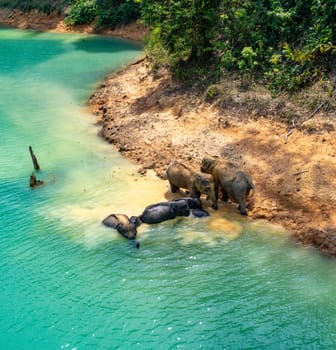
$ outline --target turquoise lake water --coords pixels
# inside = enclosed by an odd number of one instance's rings
[[[95,36],[36,33],[2,28],[0,32],[0,123],[1,137],[0,160],[0,218],[1,222],[0,251],[0,349],[20,350],[61,349],[336,349],[336,263],[307,248],[294,244],[280,228],[242,218],[227,205],[207,219],[181,218],[156,225],[140,227],[138,237],[141,246],[138,250],[114,231],[103,226],[100,221],[110,213],[139,214],[146,205],[165,199],[168,184],[150,174],[146,179],[137,175],[135,166],[123,158],[97,135],[96,119],[85,109],[85,102],[106,74],[139,57],[143,50],[133,43]],[[42,168],[37,177],[46,181],[46,185],[33,190],[29,189],[29,178],[33,168],[28,149],[31,144]]]

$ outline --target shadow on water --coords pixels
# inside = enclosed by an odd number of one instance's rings
[[[111,38],[95,36],[91,36],[89,37],[84,37],[77,40],[73,43],[74,47],[78,50],[95,53],[113,53],[125,51],[125,46],[126,44],[129,50],[131,44],[135,50],[143,50],[140,44],[133,43],[122,40]]]
[[[27,37],[20,39],[1,39],[1,31],[0,33],[0,53],[6,52],[6,55],[0,54],[0,64],[3,68],[1,70],[1,74],[10,75],[14,72],[18,72],[18,67],[22,70],[26,70],[46,61],[50,60],[65,53],[66,49],[62,43],[63,42],[52,40],[37,40],[35,36]],[[33,54],[39,52],[42,54]]]
[[[25,31],[23,36],[21,31],[21,36],[16,35],[16,31],[11,31],[5,28],[0,28],[0,56],[1,74],[10,76],[13,72],[26,71],[40,64],[54,59],[71,51],[73,46],[78,51],[82,51],[90,53],[107,54],[119,53],[127,51],[142,51],[142,46],[138,44],[118,39],[100,36],[88,36],[82,35],[70,41],[66,40],[56,40],[58,34],[53,34],[52,37],[48,37],[48,34],[36,31]]]

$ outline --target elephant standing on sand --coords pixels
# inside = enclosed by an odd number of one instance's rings
[[[202,158],[201,171],[212,175],[214,181],[216,204],[214,209],[218,209],[218,199],[219,185],[222,189],[222,200],[226,202],[229,198],[239,204],[238,209],[242,215],[247,215],[246,201],[254,187],[251,177],[247,174],[240,170],[238,168],[235,164],[227,161],[221,161],[208,158]]]
[[[209,179],[205,177],[183,164],[177,161],[171,162],[166,171],[167,176],[171,189],[173,193],[177,192],[181,188],[186,189],[190,191],[190,196],[196,198],[200,198],[201,194],[206,194],[208,198],[212,201],[212,207],[215,208],[216,202],[214,187],[213,183]]]

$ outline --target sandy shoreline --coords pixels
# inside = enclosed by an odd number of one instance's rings
[[[254,199],[254,206],[250,212],[250,218],[263,219],[282,226],[291,232],[300,242],[314,246],[326,255],[336,256],[336,212],[336,132],[334,127],[314,133],[308,133],[304,130],[296,130],[285,140],[289,128],[273,117],[256,118],[236,110],[219,108],[216,104],[207,102],[194,91],[186,91],[173,80],[167,71],[162,70],[154,76],[150,71],[148,63],[144,60],[129,66],[107,77],[98,89],[91,97],[88,103],[101,127],[101,135],[126,157],[139,164],[139,172],[145,173],[147,169],[153,169],[162,179],[166,168],[172,159],[177,159],[186,163],[198,170],[203,157],[218,156],[233,160],[252,175],[256,187]],[[28,14],[0,9],[0,23],[17,28],[45,31],[93,33],[89,26],[69,29],[64,26],[63,18],[55,15],[47,16],[35,13]],[[120,28],[116,31],[100,33],[138,41],[142,39],[146,32],[135,24],[128,27]],[[317,115],[311,123],[323,123]]]

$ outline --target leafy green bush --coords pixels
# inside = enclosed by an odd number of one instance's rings
[[[97,0],[97,21],[96,25],[97,29],[104,28],[113,28],[120,24],[126,24],[139,18],[140,16],[140,3],[136,1],[132,0],[127,0],[121,1],[111,0],[107,1]]]
[[[68,4],[70,0],[47,0],[43,1],[37,0],[0,0],[0,7],[2,7],[14,9],[18,9],[22,11],[27,12],[33,10],[37,10],[41,12],[49,14],[54,11],[59,12],[57,13],[62,13],[64,9]]]
[[[167,51],[174,61],[197,60],[206,60],[212,55],[213,49],[213,39],[216,34],[219,12],[219,8],[220,0],[184,0],[169,2],[171,1],[151,0],[142,0],[142,16],[146,24],[157,30],[155,35],[159,35],[159,39],[163,48]]]
[[[163,47],[160,40],[160,30],[159,28],[155,28],[149,37],[145,39],[145,49],[146,53],[150,60],[152,65],[152,68],[155,72],[160,66],[164,66],[169,65],[170,61],[170,57],[169,57],[168,53]]]
[[[251,78],[266,79],[274,94],[283,91],[295,91],[314,82],[318,78],[324,77],[333,70],[336,56],[335,44],[336,40],[336,5],[334,0],[300,0],[293,2],[282,0],[272,0],[267,2],[259,0],[252,1],[234,0],[222,0],[222,8],[221,21],[219,30],[220,36],[216,45],[221,53],[220,66],[227,71],[235,71],[241,74],[242,78],[246,78],[247,73]]]
[[[95,19],[97,11],[96,5],[96,1],[94,0],[77,0],[71,7],[70,14],[66,17],[65,21],[68,26],[74,25],[87,24],[92,22]]]

